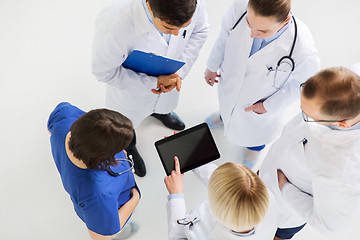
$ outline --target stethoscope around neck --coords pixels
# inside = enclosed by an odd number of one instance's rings
[[[288,56],[284,56],[279,59],[275,70],[274,82],[273,87],[277,89],[277,91],[281,89],[285,84],[288,80],[292,72],[294,71],[295,67],[295,62],[292,57],[293,51],[296,43],[297,35],[297,24],[295,19],[293,15],[292,17],[294,24],[295,29],[293,42]],[[280,69],[281,64],[288,65],[287,69],[291,69],[287,75],[284,81],[281,81],[281,84],[277,86],[276,83],[276,78]],[[234,30],[247,13],[247,11],[245,11],[230,30],[230,32]],[[268,70],[271,71],[270,67]]]

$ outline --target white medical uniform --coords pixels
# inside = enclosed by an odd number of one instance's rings
[[[247,24],[246,16],[242,19],[235,29],[230,31],[238,20],[247,9],[247,0],[236,0],[223,18],[221,31],[208,60],[207,66],[209,70],[214,72],[220,70],[221,75],[218,86],[218,92],[221,116],[224,123],[225,134],[233,143],[243,146],[257,146],[269,143],[278,137],[284,124],[283,117],[285,108],[299,100],[299,85],[317,72],[319,64],[318,54],[309,30],[299,19],[295,18],[297,23],[298,35],[292,57],[295,62],[295,68],[282,90],[272,94],[277,90],[273,86],[275,69],[280,58],[289,55],[294,38],[294,23],[289,23],[288,29],[277,38],[249,58],[253,40],[250,36],[251,31]],[[261,100],[267,112],[263,114],[257,114],[253,112],[245,112],[244,109]],[[278,72],[279,75],[284,76],[284,72]]]
[[[314,228],[322,232],[330,232],[345,227],[355,212],[360,199],[360,129],[344,131],[340,130],[333,130],[328,127],[315,123],[306,123],[300,114],[286,125],[280,138],[274,143],[264,161],[260,170],[260,176],[275,196],[278,202],[279,209],[279,222],[281,228],[298,227],[306,222]],[[289,180],[291,184],[285,184],[281,193],[278,186],[277,169],[281,170]]]
[[[189,239],[204,240],[211,239],[216,240],[220,239],[225,240],[239,239],[258,240],[272,240],[277,229],[277,224],[276,219],[278,210],[274,196],[273,196],[269,190],[270,202],[268,211],[262,222],[257,227],[256,225],[254,234],[247,236],[238,236],[233,233],[227,228],[215,220],[210,211],[209,204],[207,200],[204,201],[196,207],[192,209],[190,213],[186,215],[185,203],[184,198],[171,198],[167,204],[168,226],[169,240],[180,239]],[[206,186],[212,173],[217,167],[215,164],[211,163],[198,168],[194,172],[195,174]],[[192,221],[195,217],[200,220],[194,222],[193,226],[187,225],[181,225],[177,223],[177,220],[185,218]]]
[[[196,10],[189,25],[181,29],[178,36],[171,35],[169,45],[160,34],[156,28],[149,20],[147,16],[141,0],[118,0],[107,6],[100,14],[97,19],[93,46],[92,67],[92,71],[96,78],[100,81],[108,83],[107,87],[106,102],[108,108],[118,111],[131,119],[135,127],[146,117],[155,112],[162,114],[168,113],[172,111],[176,108],[178,100],[178,93],[175,89],[168,93],[157,95],[152,93],[151,90],[157,88],[157,78],[141,73],[137,73],[131,70],[123,68],[121,65],[133,50],[139,50],[156,54],[185,62],[186,64],[177,72],[182,79],[187,75],[198,56],[199,52],[207,37],[208,28],[205,0],[198,0]]]

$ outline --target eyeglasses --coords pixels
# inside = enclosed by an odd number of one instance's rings
[[[306,122],[317,122],[330,123],[341,122],[346,120],[347,119],[341,120],[315,120],[306,115],[303,110],[301,110],[302,112],[303,120]]]
[[[129,158],[115,159],[117,161],[117,165],[115,166],[111,166],[104,169],[110,174],[110,175],[115,177],[118,176],[119,176],[131,170],[134,172],[134,162],[132,156],[133,155],[129,155]],[[122,165],[126,163],[124,162],[128,162],[130,166],[127,170],[120,172],[115,171],[121,166],[118,165]]]

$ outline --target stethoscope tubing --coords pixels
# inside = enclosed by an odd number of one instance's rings
[[[278,60],[277,66],[280,66],[281,62],[285,59],[289,59],[292,63],[292,67],[291,71],[294,71],[295,67],[295,62],[292,58],[292,56],[296,42],[298,33],[297,24],[294,16],[292,16],[292,18],[294,22],[295,31],[294,36],[293,42],[288,56],[284,56]],[[234,30],[247,13],[247,11],[245,11],[237,21],[234,25],[230,31]]]

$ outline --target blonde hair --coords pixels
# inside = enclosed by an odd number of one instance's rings
[[[261,179],[253,172],[248,168],[240,164],[230,163],[230,162],[222,165],[215,170],[211,176],[208,186],[208,195],[210,208],[213,215],[216,219],[226,227],[234,231],[239,232],[250,230],[260,223],[265,216],[269,205],[269,196],[265,185]]]

